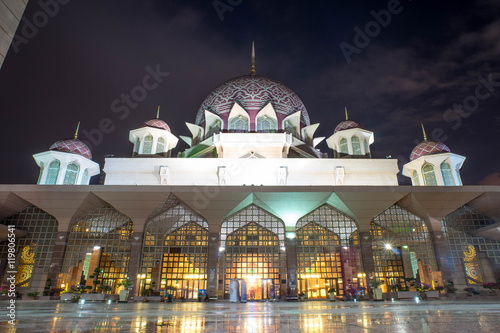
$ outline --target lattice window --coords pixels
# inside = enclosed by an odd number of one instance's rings
[[[79,169],[79,165],[73,162],[69,164],[68,165],[66,170],[65,177],[63,183],[65,185],[75,185],[78,177]]]
[[[138,153],[140,148],[140,139],[138,138],[136,138],[134,146],[134,153]]]
[[[446,162],[442,162],[440,166],[443,179],[445,187],[446,186],[455,186],[455,182],[453,177],[452,172],[450,165]]]
[[[343,154],[348,154],[348,142],[346,138],[342,138],[340,141],[340,152]]]
[[[298,134],[295,128],[292,124],[291,121],[287,120],[284,123],[284,131],[288,134],[292,134],[294,137],[298,137]]]
[[[18,256],[22,254],[25,259],[28,259],[32,256],[36,266],[42,268],[45,273],[49,273],[48,272],[52,259],[53,248],[55,243],[58,226],[57,220],[52,216],[36,207],[29,207],[2,220],[0,224],[5,225],[14,225],[18,229],[27,231],[29,233],[24,237],[20,238],[16,238],[16,252]],[[2,262],[8,258],[8,243],[3,241],[0,245],[0,257]],[[26,274],[16,279],[16,283],[25,286],[29,281],[30,274]],[[25,264],[32,267],[33,263],[26,263],[30,260],[24,260]],[[29,269],[24,271],[25,273],[32,271]]]
[[[243,115],[239,115],[239,116],[232,118],[229,123],[230,124],[229,129],[230,131],[238,133],[247,132],[249,127],[248,124],[248,120],[247,118],[242,116]]]
[[[229,292],[229,284],[231,279],[244,279],[248,282],[258,280],[269,279],[274,287],[277,297],[279,292],[280,278],[286,277],[286,260],[284,252],[284,223],[278,218],[259,207],[252,204],[222,222],[220,247],[222,251],[219,258],[219,274],[224,281],[224,291],[227,296]],[[249,294],[253,293],[250,288]]]
[[[394,283],[404,283],[403,279],[405,274],[409,277],[414,277],[410,272],[404,272],[401,260],[401,251],[407,251],[412,254],[425,265],[429,265],[433,271],[437,270],[437,266],[434,248],[429,230],[422,219],[398,206],[394,205],[373,219],[370,230],[373,241],[373,251],[376,273],[378,277],[384,277],[390,280],[394,277]]]
[[[106,282],[110,286],[114,287],[119,279],[125,278],[127,276],[130,257],[131,243],[131,239],[133,231],[133,222],[126,216],[122,214],[107,204],[106,206],[96,209],[76,221],[71,228],[62,269],[62,273],[66,273],[75,266],[77,266],[79,262],[85,260],[86,253],[92,253],[95,246],[101,247],[101,263],[100,268],[106,272],[99,278]]]
[[[150,154],[152,153],[153,139],[152,135],[149,135],[149,134],[144,138],[143,147],[143,154]]]
[[[450,259],[455,266],[457,270],[467,261],[474,262],[470,254],[468,259],[466,253],[472,254],[473,252],[470,246],[474,246],[474,251],[482,253],[494,260],[496,264],[500,264],[500,242],[483,238],[478,236],[472,236],[471,232],[495,223],[496,221],[486,216],[467,206],[464,206],[449,215],[442,220],[442,230],[446,239],[446,244]],[[481,272],[480,266],[478,271]]]
[[[81,184],[84,185],[88,185],[89,183],[89,176],[88,169],[85,169],[82,176]]]
[[[353,136],[351,140],[352,143],[353,155],[362,155],[361,147],[361,143],[359,137],[355,136]]]
[[[165,139],[161,137],[158,140],[156,150],[156,154],[163,154],[165,151]]]
[[[257,120],[257,131],[265,133],[268,133],[275,132],[277,125],[276,127],[276,122],[274,119],[270,118],[267,116],[262,116],[264,117],[259,117]]]
[[[416,170],[414,170],[412,174],[413,186],[420,186],[420,181],[419,176]]]
[[[438,186],[437,182],[434,167],[431,163],[426,163],[422,168],[422,172],[424,180],[424,184],[427,186]]]
[[[58,160],[53,160],[49,165],[45,184],[52,185],[56,184],[60,168],[60,161]]]

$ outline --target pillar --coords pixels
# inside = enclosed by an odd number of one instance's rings
[[[371,278],[375,276],[375,266],[373,257],[372,238],[370,232],[359,232],[359,236],[363,269],[367,276],[367,278]]]
[[[143,237],[143,232],[135,232],[132,234],[131,245],[130,258],[128,270],[128,278],[133,284],[132,289],[129,293],[129,297],[138,295],[139,291],[138,281],[137,276],[140,272]]]
[[[294,297],[298,297],[298,290],[297,286],[298,282],[297,275],[297,259],[295,231],[292,232],[288,231],[286,233],[287,237],[285,237],[286,260],[287,274],[286,285],[281,284],[281,298],[285,300],[287,296]]]
[[[56,237],[55,244],[53,248],[52,258],[51,263],[47,277],[47,279],[50,278],[54,287],[60,287],[62,282],[58,280],[59,274],[64,272],[61,271],[63,266],[65,253],[68,240],[70,235],[70,231],[69,230],[65,231],[58,231]]]
[[[449,281],[454,281],[454,266],[447,249],[446,248],[446,237],[442,231],[432,231],[432,240],[436,257],[437,264],[438,266],[438,270],[441,271],[444,282]],[[459,281],[455,281],[456,284]]]
[[[221,286],[219,286],[218,276],[217,272],[217,268],[219,255],[219,232],[209,232],[208,247],[207,270],[207,293],[208,297],[217,297],[219,287],[223,289],[223,280]]]

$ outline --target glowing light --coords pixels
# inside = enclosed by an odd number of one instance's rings
[[[78,302],[82,305],[85,304],[85,299],[82,299]]]
[[[112,300],[110,299],[106,302],[109,304],[113,303],[112,302]]]
[[[385,245],[385,249],[390,250],[392,249],[392,245],[387,243]]]
[[[191,274],[187,275],[184,275],[184,279],[196,280],[205,279],[206,279],[206,275],[204,274]]]
[[[65,288],[65,283],[62,283],[61,286],[61,288]]]
[[[291,239],[295,239],[296,237],[296,233],[294,232],[286,232],[286,238]]]
[[[94,246],[93,250],[97,250],[101,249],[101,247],[97,245],[95,246]]]
[[[301,274],[300,273],[299,278],[308,279],[313,279],[320,278],[320,275],[318,274]]]
[[[219,252],[224,252],[225,248],[224,247],[220,247],[219,250]]]
[[[408,247],[409,246],[406,245],[402,246],[404,249],[407,249]]]
[[[420,298],[419,297],[415,297],[415,302],[418,303],[420,302]]]

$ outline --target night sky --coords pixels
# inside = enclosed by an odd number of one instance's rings
[[[421,123],[425,125],[429,138],[446,143],[453,152],[467,157],[461,172],[464,185],[483,184],[500,184],[500,159],[498,139],[500,129],[500,0],[460,1],[295,1],[213,0],[195,1],[149,0],[72,0],[58,8],[58,12],[34,32],[26,25],[43,16],[38,1],[30,0],[17,33],[18,37],[15,50],[11,48],[0,71],[0,128],[2,135],[0,174],[0,184],[35,184],[38,177],[38,169],[31,155],[47,150],[57,140],[72,137],[78,121],[82,122],[79,138],[83,140],[106,118],[112,123],[110,132],[103,135],[102,142],[91,146],[93,159],[103,167],[104,156],[131,157],[133,145],[128,141],[128,132],[156,115],[156,106],[161,105],[160,118],[169,124],[174,135],[191,135],[183,122],[193,122],[198,109],[209,92],[228,79],[249,73],[251,44],[255,40],[257,58],[257,74],[271,77],[284,83],[299,95],[307,108],[312,123],[321,123],[316,135],[330,137],[338,123],[344,120],[344,106],[349,109],[349,117],[375,133],[375,143],[370,147],[375,158],[399,158],[401,170],[415,145],[422,140]],[[161,83],[125,115],[112,110],[112,103],[141,84],[149,68],[162,71]],[[180,140],[174,155],[188,147]],[[400,184],[410,184],[409,178],[400,176]],[[333,155],[323,142],[318,148]],[[382,23],[375,24],[375,15]]]

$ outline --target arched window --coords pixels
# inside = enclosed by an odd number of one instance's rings
[[[454,181],[450,165],[447,162],[443,161],[440,166],[443,179],[445,187],[446,186],[455,186],[455,181]]]
[[[360,140],[357,136],[353,136],[351,140],[352,142],[353,155],[362,155],[361,148],[361,144]]]
[[[266,133],[270,133],[275,132],[276,127],[276,123],[273,119],[266,116],[262,116],[264,117],[259,117],[257,120],[257,131]]]
[[[42,180],[42,178],[44,170],[44,164],[42,161],[40,164],[40,172],[39,177],[37,183],[37,184],[41,184]]]
[[[413,185],[414,186],[420,186],[420,182],[418,174],[416,170],[414,170],[412,175]]]
[[[165,151],[165,139],[163,138],[159,138],[157,144],[156,150],[156,154],[163,154]]]
[[[238,133],[247,132],[248,130],[248,119],[240,115],[230,120],[230,125],[229,129],[234,132]]]
[[[424,180],[424,184],[427,186],[437,186],[437,182],[434,170],[434,166],[431,164],[427,163],[422,167],[422,171]]]
[[[77,180],[79,169],[79,165],[73,162],[69,164],[68,165],[66,170],[65,177],[63,183],[65,185],[75,185]]]
[[[140,141],[138,137],[135,142],[134,149],[134,153],[138,153],[139,151],[140,145]]]
[[[363,140],[365,152],[365,155],[369,154],[370,150],[369,152],[369,148],[368,139],[364,140]]]
[[[348,154],[348,143],[346,138],[342,138],[340,141],[340,152],[343,154]]]
[[[45,184],[51,185],[56,184],[59,172],[60,166],[60,162],[59,160],[55,160],[50,163]]]
[[[84,185],[88,185],[89,183],[89,176],[88,171],[89,170],[85,169],[82,176],[81,184]]]
[[[148,135],[144,138],[143,149],[143,154],[151,154],[152,152],[153,139],[152,135]]]
[[[291,134],[296,137],[297,137],[297,134],[294,127],[290,121],[288,120],[287,119],[284,123],[284,129],[287,134]]]

